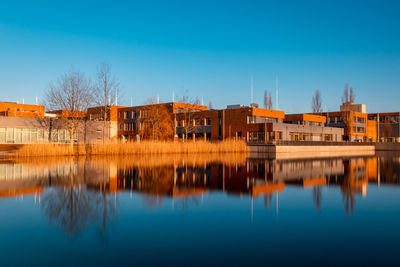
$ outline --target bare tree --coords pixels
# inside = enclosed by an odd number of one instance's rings
[[[353,87],[351,85],[350,87],[350,91],[349,102],[354,103],[355,101],[355,95],[353,91]]]
[[[345,84],[344,93],[342,97],[342,104],[348,103],[349,101],[349,94],[348,85],[347,83]]]
[[[196,98],[193,102],[193,104],[197,105],[201,105],[201,100],[200,102],[199,98]]]
[[[100,118],[104,121],[103,128],[103,144],[105,141],[105,134],[107,126],[107,121],[110,120],[110,110],[112,105],[117,105],[117,98],[119,89],[119,85],[117,80],[111,73],[111,68],[110,63],[104,62],[99,65],[97,72],[97,76],[95,88],[95,103],[99,108],[98,112],[100,113]]]
[[[269,93],[268,100],[268,109],[272,109],[272,102],[271,93]]]
[[[192,102],[188,94],[188,90],[186,89],[182,89],[182,97],[178,97],[178,102],[181,103],[190,103]]]
[[[165,140],[172,140],[174,131],[172,117],[168,109],[165,105],[156,105],[157,100],[154,98],[149,98],[146,102],[147,105],[149,105],[143,113],[143,117],[141,120],[140,136],[144,139],[151,139],[152,141]]]
[[[319,90],[317,88],[315,92],[315,93],[312,99],[312,105],[311,103],[312,108],[312,112],[314,113],[318,113],[322,112],[322,101]]]
[[[82,72],[72,70],[62,76],[61,76],[56,83],[51,83],[48,90],[45,93],[47,105],[53,110],[64,110],[66,113],[66,118],[63,118],[65,124],[69,130],[71,146],[73,146],[74,140],[74,134],[78,135],[78,128],[82,123],[83,114],[93,102],[92,88],[90,82]]]
[[[147,98],[144,102],[144,105],[152,105],[157,104],[157,97],[151,97]]]
[[[315,186],[317,187],[313,187],[312,194],[313,196],[313,200],[315,204],[317,211],[320,211],[321,207],[322,197],[322,191],[320,186]]]
[[[211,100],[210,100],[208,104],[208,108],[209,110],[213,109],[213,104]]]
[[[271,93],[268,94],[267,88],[266,90],[265,88],[264,95],[264,107],[267,109],[272,109],[272,102]]]
[[[267,110],[269,105],[268,100],[268,92],[266,88],[264,91],[264,106]]]

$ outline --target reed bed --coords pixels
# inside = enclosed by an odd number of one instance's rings
[[[71,146],[67,144],[34,144],[24,145],[19,149],[9,155],[10,158],[31,157],[42,156],[46,157],[53,156],[85,156],[108,155],[112,156],[131,155],[152,155],[175,154],[210,154],[233,153],[247,153],[248,149],[245,143],[241,141],[229,140],[218,142],[209,142],[201,141],[182,143],[184,142],[156,142],[144,141],[140,143],[133,142],[131,143],[117,143],[99,144],[77,145]]]
[[[51,157],[23,157],[12,159],[3,160],[2,163],[18,163],[31,168],[51,169],[56,166],[60,167],[70,164],[76,164],[81,167],[85,164],[89,164],[91,167],[98,166],[94,168],[102,169],[104,166],[115,167],[121,169],[134,167],[135,168],[154,168],[166,166],[180,166],[203,167],[209,164],[221,163],[227,166],[233,166],[245,164],[247,157],[247,153],[227,153],[222,155],[220,154],[170,154],[152,155],[148,154],[144,155],[121,155],[109,156],[105,155],[99,156],[73,156]]]

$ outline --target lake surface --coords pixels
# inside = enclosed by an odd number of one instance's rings
[[[96,265],[233,265],[397,265],[400,259],[400,157],[392,153],[369,157],[284,160],[255,159],[237,155],[183,157],[179,156],[95,158],[53,158],[0,162],[0,266],[17,265],[61,266]]]

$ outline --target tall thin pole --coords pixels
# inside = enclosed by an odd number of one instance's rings
[[[278,104],[278,79],[276,75],[276,109],[277,111],[279,107]]]
[[[253,76],[251,76],[251,101],[250,105],[254,104],[253,103]]]
[[[380,116],[378,112],[377,115],[376,119],[377,121],[376,120],[377,129],[377,133],[376,142],[379,142],[379,126]]]

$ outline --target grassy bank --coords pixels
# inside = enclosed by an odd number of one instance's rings
[[[24,145],[8,156],[15,158],[21,157],[44,156],[74,156],[78,155],[83,156],[106,155],[146,155],[179,154],[195,154],[240,153],[246,153],[248,150],[246,145],[243,141],[226,140],[228,141],[214,142],[208,142],[200,141],[183,143],[163,142],[154,142],[144,141],[140,143],[118,143],[100,144],[78,145],[71,147],[70,145],[50,144],[34,144]]]

